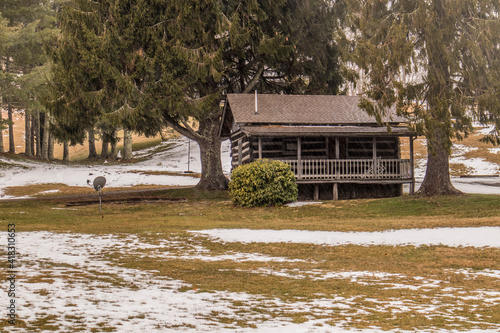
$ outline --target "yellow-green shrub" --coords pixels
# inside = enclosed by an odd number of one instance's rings
[[[234,169],[231,176],[231,180],[229,184],[229,194],[234,204],[245,207],[268,206],[275,206],[289,202],[297,201],[298,190],[294,175],[290,168],[290,166],[282,162],[270,160],[258,160],[251,163],[242,165]]]

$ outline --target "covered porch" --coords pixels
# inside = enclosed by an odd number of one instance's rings
[[[262,158],[278,160],[289,165],[294,173],[298,184],[306,184],[314,189],[313,195],[314,199],[318,199],[320,185],[328,184],[332,192],[330,196],[335,200],[339,199],[339,184],[358,184],[362,186],[379,185],[393,188],[398,186],[402,189],[403,184],[409,184],[410,193],[414,193],[415,185],[414,172],[413,145],[414,135],[406,130],[396,129],[392,132],[382,131],[377,128],[364,128],[354,127],[329,128],[327,132],[319,127],[279,127],[269,128],[261,131],[255,127],[247,131],[243,130],[248,138],[248,144],[241,149],[235,145],[235,155],[239,157],[235,164],[239,164]],[[409,137],[409,158],[401,158],[400,137]]]

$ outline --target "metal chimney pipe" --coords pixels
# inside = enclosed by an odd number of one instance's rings
[[[258,96],[257,90],[255,90],[255,110],[254,115],[258,115],[258,99],[257,94]]]

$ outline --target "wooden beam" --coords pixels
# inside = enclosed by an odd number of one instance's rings
[[[238,165],[241,165],[242,163],[242,140],[244,139],[239,139],[238,142]]]
[[[319,184],[315,184],[314,187],[314,200],[319,200]]]
[[[340,141],[339,137],[335,137],[335,159],[340,159]]]
[[[410,187],[410,194],[414,194],[415,192],[415,186],[414,167],[414,136],[410,137],[410,160],[411,176],[412,182],[411,180]]]
[[[338,191],[338,183],[333,183],[333,200],[339,200]]]
[[[302,155],[301,141],[302,143],[301,137],[298,137],[297,140],[297,158],[298,162],[297,165],[298,173],[297,178],[300,180],[302,177],[302,158],[301,153]]]
[[[262,159],[262,138],[260,137],[258,137],[258,158],[261,159]]]

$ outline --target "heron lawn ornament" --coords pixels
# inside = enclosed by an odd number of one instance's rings
[[[100,213],[102,213],[102,190],[106,183],[106,181],[105,177],[101,176],[99,176],[95,178],[92,185],[90,184],[90,180],[87,180],[87,184],[90,186],[92,186],[95,190],[99,192],[99,203]]]

